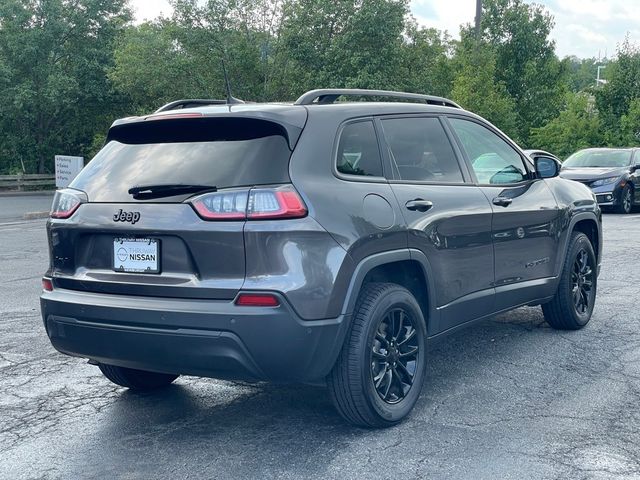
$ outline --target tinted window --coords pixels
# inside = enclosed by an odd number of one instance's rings
[[[374,127],[372,121],[366,121],[348,124],[342,131],[338,148],[337,165],[337,169],[340,173],[352,175],[372,176],[383,177],[382,164],[377,139]]]
[[[278,128],[268,122],[242,121],[226,122],[216,121],[184,121],[157,120],[111,132],[110,139],[106,145],[75,179],[71,186],[87,192],[90,201],[132,201],[132,197],[127,191],[134,186],[178,183],[215,186],[220,189],[230,187],[285,183],[289,182],[288,167],[290,152],[287,140]],[[154,201],[177,201],[174,197]]]
[[[410,181],[455,182],[463,182],[462,174],[453,149],[440,122],[437,118],[406,118],[383,120],[383,126],[385,137],[389,146],[394,168],[400,179]]]
[[[461,141],[480,184],[504,184],[517,183],[527,179],[527,171],[520,155],[505,141],[489,129],[477,123],[452,117],[451,123]]]
[[[630,165],[632,155],[630,150],[582,150],[571,155],[563,164],[563,166],[572,168],[587,167],[622,167]]]

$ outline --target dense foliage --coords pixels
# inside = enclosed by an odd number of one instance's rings
[[[116,117],[149,112],[176,98],[224,98],[223,63],[230,75],[235,96],[251,101],[289,101],[311,88],[340,87],[392,89],[448,96],[493,122],[525,147],[546,148],[564,157],[579,147],[640,144],[640,51],[627,40],[621,45],[616,60],[604,62],[607,84],[595,86],[596,59],[558,58],[549,35],[555,21],[543,7],[520,0],[485,0],[479,38],[469,24],[461,27],[460,40],[454,40],[445,32],[420,27],[410,15],[409,0],[172,0],[173,16],[134,25],[126,0],[0,0],[0,173],[52,172],[54,154],[78,154],[90,157],[100,147],[109,124]]]

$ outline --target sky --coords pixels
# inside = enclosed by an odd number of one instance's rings
[[[538,0],[535,2],[545,6],[555,18],[555,27],[551,35],[556,44],[557,54],[561,57],[572,55],[582,58],[614,56],[618,44],[622,42],[628,31],[634,43],[640,43],[640,0]],[[475,0],[411,0],[411,11],[421,25],[447,31],[457,39],[460,24],[473,22],[475,14]],[[171,8],[166,0],[130,0],[135,12],[136,20],[152,19],[161,14],[171,14]]]

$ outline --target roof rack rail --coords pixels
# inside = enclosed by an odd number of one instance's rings
[[[207,99],[183,99],[181,100],[173,101],[157,109],[154,113],[158,113],[166,111],[174,110],[193,107],[211,105],[226,105],[228,100]]]
[[[462,108],[460,105],[448,99],[442,97],[412,93],[399,92],[395,91],[356,89],[317,89],[305,93],[296,100],[295,105],[328,104],[333,104],[339,97],[344,96],[377,97],[385,97],[417,101],[429,104],[457,108]]]

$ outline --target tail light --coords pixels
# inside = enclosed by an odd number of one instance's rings
[[[201,218],[208,220],[242,220],[246,219],[247,200],[249,192],[246,189],[241,191],[232,191],[218,192],[202,195],[191,201],[192,205]]]
[[[80,191],[72,189],[64,189],[56,192],[54,197],[50,214],[51,218],[60,219],[66,219],[72,216],[81,204],[87,201],[86,195]]]
[[[235,190],[223,191],[205,194],[190,201],[193,207],[200,217],[206,220],[239,220],[284,219],[301,218],[307,215],[307,208],[297,192],[291,185],[274,188],[258,188],[247,190]]]

